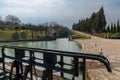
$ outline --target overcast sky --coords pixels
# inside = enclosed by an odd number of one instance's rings
[[[104,6],[105,13],[107,22],[110,23],[111,21],[113,22],[117,22],[118,19],[120,19],[120,0],[0,0],[0,16],[1,16],[3,20],[5,16],[10,15],[14,15],[18,17],[22,22],[23,23],[33,23],[35,24],[48,22],[52,21],[56,21],[56,22],[65,26],[71,27],[73,23],[78,21],[79,19],[83,19],[90,16],[93,12],[97,12],[100,8],[102,6]]]

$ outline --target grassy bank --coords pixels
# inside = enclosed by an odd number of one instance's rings
[[[90,39],[90,36],[86,36],[86,35],[79,34],[73,31],[71,31],[72,35],[72,39]]]
[[[7,30],[5,31],[1,31],[0,34],[0,39],[1,41],[8,40],[12,40],[12,35],[17,32],[19,34],[19,40],[22,40],[23,39],[20,35],[22,32],[26,33],[26,39],[32,39],[32,32],[28,30],[29,31],[21,31],[23,30],[19,31],[11,31]],[[40,36],[45,36],[45,32],[35,31],[33,32],[33,36],[35,39],[39,37]]]

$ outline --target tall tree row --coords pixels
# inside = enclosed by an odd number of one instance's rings
[[[118,33],[120,33],[120,26],[119,21],[118,19],[117,23],[115,23],[111,22],[111,25],[107,25],[109,26],[107,27],[105,32],[113,34]]]
[[[103,5],[98,12],[92,14],[90,18],[87,18],[83,20],[79,20],[79,22],[78,23],[74,23],[72,27],[73,30],[76,30],[89,33],[101,33],[105,31],[106,22],[105,13],[104,15],[104,10]]]
[[[54,35],[55,33],[56,37],[64,37],[68,36],[69,32],[69,29],[68,28],[63,26],[64,25],[61,25],[56,22],[50,22],[42,24],[37,24],[37,25],[29,23],[25,24],[20,22],[22,21],[16,16],[12,15],[9,15],[5,17],[5,20],[2,20],[1,16],[0,19],[0,32],[7,30],[5,31],[9,30],[10,31],[17,31],[15,32],[21,31],[25,31],[27,33],[29,30],[31,33],[32,38],[34,38],[34,34],[36,37],[37,33],[36,35],[37,32],[41,32],[41,34],[45,32],[47,37],[47,35]]]

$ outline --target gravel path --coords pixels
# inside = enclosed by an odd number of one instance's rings
[[[120,40],[109,39],[105,39],[93,36],[91,36],[91,39],[81,40],[83,39],[78,39],[74,40],[81,44],[83,48],[82,52],[88,53],[99,54],[102,50],[103,55],[108,58],[108,59],[110,62],[112,70],[112,73],[110,73],[106,70],[107,69],[103,67],[103,65],[95,61],[88,61],[87,66],[87,70],[90,75],[91,77],[92,75],[92,80],[120,80]],[[82,34],[86,35],[88,34],[83,33]],[[79,33],[81,34],[82,33],[80,32],[76,32]]]

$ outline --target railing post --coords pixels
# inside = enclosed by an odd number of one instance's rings
[[[83,58],[83,69],[82,67],[83,71],[83,80],[85,80],[86,76],[85,73],[86,75],[86,60],[87,59]]]
[[[79,76],[79,72],[78,63],[78,58],[76,57],[74,57],[74,76]]]
[[[29,62],[30,60],[29,64],[25,67],[25,70],[23,80],[26,80],[27,78],[28,73],[30,73],[30,76],[31,80],[33,80],[33,72],[32,68],[36,66],[35,65],[31,65],[33,62],[34,64],[34,51],[29,51],[29,59],[30,57]]]
[[[64,65],[62,64],[64,60],[63,56],[61,54],[60,59],[61,64],[60,65],[62,69]],[[64,78],[64,73],[63,72],[60,73],[62,78],[63,76]]]
[[[9,74],[10,76],[9,75],[9,80],[13,79],[12,78],[13,72],[13,68],[16,68],[16,75],[15,79],[19,80],[22,79],[23,70],[22,66],[22,62],[20,61],[24,56],[25,58],[25,51],[21,49],[14,49],[15,53],[15,61],[12,62],[12,64],[11,69]]]
[[[78,57],[73,57],[73,62],[71,62],[75,65],[73,66],[74,74],[72,80],[74,80],[76,79],[74,78],[79,76],[79,69],[78,65],[79,59]]]
[[[30,65],[29,63],[30,69],[30,76],[32,80],[33,78],[32,74],[33,75],[32,71],[33,72],[31,63],[35,62],[34,61],[34,57],[33,56],[34,52],[32,51],[30,51]]]
[[[45,80],[48,79],[49,80],[53,80],[53,71],[52,70],[54,69],[49,69],[49,66],[54,66],[56,62],[55,60],[57,59],[55,59],[56,55],[52,54],[50,54],[46,52],[47,53],[43,53],[44,66],[45,65],[47,66],[45,68],[47,69],[44,71],[43,78],[45,75]]]
[[[3,66],[3,71],[5,71],[5,55],[4,50],[5,50],[3,46],[2,49],[2,54]]]

